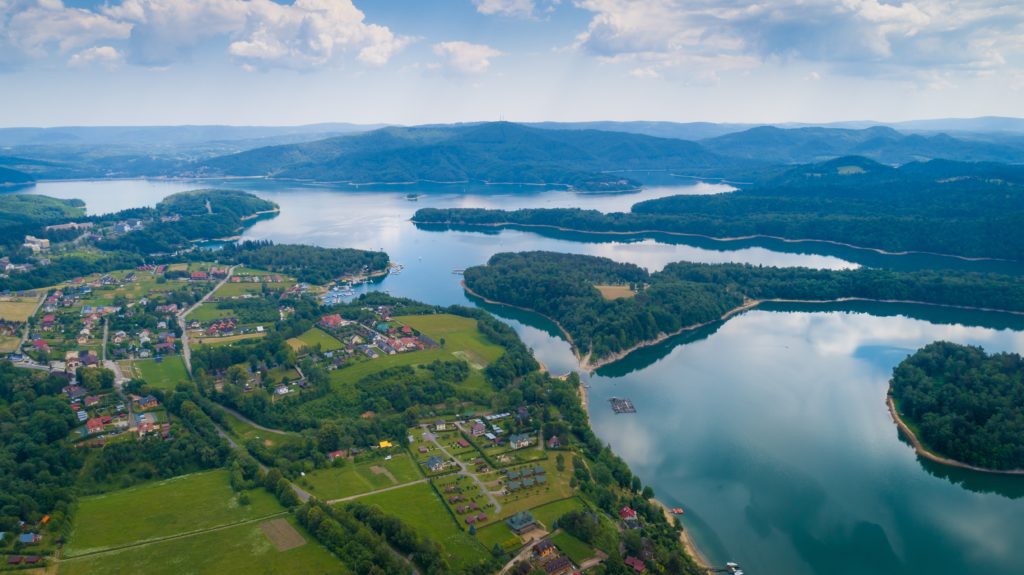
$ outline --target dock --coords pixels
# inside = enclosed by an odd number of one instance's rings
[[[613,410],[617,414],[623,414],[636,413],[636,409],[631,400],[624,398],[611,397],[609,401]]]

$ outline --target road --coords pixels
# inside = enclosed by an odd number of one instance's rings
[[[30,333],[30,326],[29,321],[26,320],[21,341],[18,347],[19,352],[28,340]],[[41,308],[46,297],[46,291],[40,296],[36,306],[29,318],[35,317],[38,313],[39,309]]]
[[[108,319],[104,316],[103,336],[102,340],[102,344],[101,361],[106,364],[107,351],[107,347],[109,331],[109,323]]]
[[[192,375],[191,358],[191,354],[189,345],[186,318],[189,314],[208,300],[210,296],[226,283],[231,277],[234,271],[237,266],[232,266],[223,280],[220,281],[215,287],[202,297],[199,301],[189,308],[179,313],[177,319],[182,332],[182,356],[188,373]]]
[[[424,436],[436,445],[446,458],[455,460],[460,469],[458,474],[469,477],[478,484],[482,493],[485,493],[494,506],[493,514],[498,514],[501,509],[501,505],[491,492],[487,488],[483,482],[479,479],[475,473],[470,472],[465,464],[456,458],[453,457],[441,443],[437,441],[435,434],[429,432],[428,426],[425,424],[421,426],[426,432]]]
[[[244,423],[264,432],[286,435],[301,435],[295,432],[265,427],[251,420],[242,414],[233,409],[222,404],[218,403],[219,407],[232,416],[240,420]]]

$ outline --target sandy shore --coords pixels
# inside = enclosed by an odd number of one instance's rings
[[[683,545],[687,553],[695,562],[700,567],[706,570],[711,570],[712,568],[705,556],[701,553],[689,535],[689,531],[684,528],[680,533],[680,541]],[[656,499],[651,499],[650,502],[660,507],[667,521],[671,524],[678,519],[665,504]]]
[[[926,449],[921,442],[910,428],[903,420],[898,413],[891,395],[887,395],[886,401],[890,414],[902,433],[906,436],[918,454],[934,462],[946,465],[985,473],[1009,475],[1024,475],[1024,469],[1006,470],[1002,470],[983,468],[971,465],[952,459],[941,456]]]

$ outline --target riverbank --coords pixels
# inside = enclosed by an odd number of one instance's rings
[[[755,234],[740,236],[726,236],[722,237],[696,233],[646,229],[625,231],[609,230],[587,230],[547,224],[532,224],[512,222],[470,223],[417,221],[414,217],[411,221],[415,224],[502,228],[525,228],[546,229],[574,233],[620,236],[652,234],[662,234],[672,236],[701,238],[721,242],[732,242],[765,239],[789,243],[819,243],[876,253],[889,256],[916,255],[924,255],[951,258],[971,262],[1015,262],[1015,260],[1000,258],[967,256],[937,252],[915,250],[893,251],[832,240],[808,238],[791,238],[762,234]]]
[[[699,550],[690,536],[688,530],[684,528],[680,532],[679,538],[681,543],[689,556],[701,568],[707,571],[711,571],[713,569],[710,563],[704,555]],[[655,498],[648,500],[660,508],[670,525],[678,519],[664,503]]]
[[[1002,470],[978,467],[939,455],[927,449],[909,426],[899,414],[891,394],[887,394],[886,403],[891,416],[901,432],[908,440],[919,455],[931,461],[945,465],[983,473],[1006,475],[1024,475],[1024,469]]]

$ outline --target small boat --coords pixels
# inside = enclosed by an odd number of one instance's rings
[[[676,515],[680,515],[684,514],[684,510],[679,507],[675,507],[670,509],[671,512]]]

